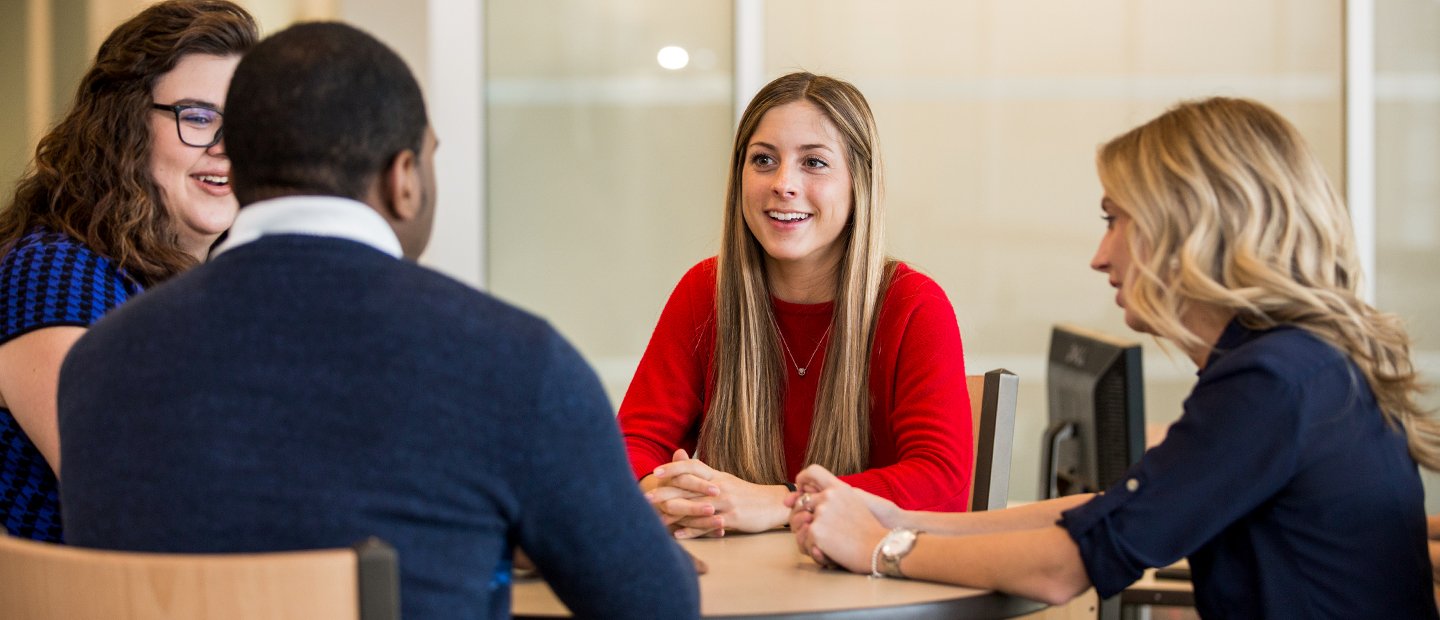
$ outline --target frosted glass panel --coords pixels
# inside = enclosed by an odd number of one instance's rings
[[[489,240],[488,281],[494,293],[549,318],[597,367],[617,407],[670,290],[689,266],[716,251],[731,130],[732,27],[729,2],[673,2],[662,0],[596,3],[584,0],[493,0],[487,3],[486,22]],[[668,45],[684,48],[690,60],[684,69],[666,70],[657,61],[657,52]]]
[[[1440,378],[1440,4],[1431,0],[1382,0],[1376,3],[1376,179],[1377,199],[1376,222],[1376,295],[1379,306],[1405,317],[1414,343],[1413,354],[1425,380],[1433,386]],[[1427,473],[1427,508],[1430,513],[1440,512],[1439,476]],[[1432,391],[1421,400],[1430,409],[1440,408],[1440,393]]]

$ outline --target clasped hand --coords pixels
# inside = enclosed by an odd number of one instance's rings
[[[648,488],[645,496],[677,538],[693,538],[703,536],[722,536],[727,529],[744,532],[759,532],[782,526],[788,516],[783,500],[787,492],[784,486],[754,484],[727,473],[714,469],[697,459],[690,458],[684,450],[676,450],[672,462],[657,468],[641,485]]]
[[[783,504],[791,509],[789,523],[800,551],[824,566],[841,566],[853,572],[870,573],[873,550],[889,529],[896,526],[903,511],[890,501],[850,486],[819,465],[810,465],[797,478],[797,490],[786,497]]]

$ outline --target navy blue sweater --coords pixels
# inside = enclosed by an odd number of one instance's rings
[[[614,417],[595,375],[573,348],[545,322],[431,271],[348,240],[290,235],[267,237],[240,247],[151,291],[97,323],[75,347],[62,368],[59,413],[64,459],[62,505],[71,544],[114,549],[183,552],[232,552],[345,546],[373,534],[393,544],[400,554],[403,614],[407,619],[505,617],[510,613],[509,559],[516,544],[526,550],[561,599],[580,617],[694,617],[698,611],[698,587],[690,561],[666,533],[632,480]]]

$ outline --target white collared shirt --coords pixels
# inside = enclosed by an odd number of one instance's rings
[[[351,199],[331,196],[288,196],[257,202],[241,208],[225,242],[213,250],[211,258],[267,235],[292,234],[340,238],[362,243],[397,258],[402,258],[402,250],[399,240],[388,223],[368,205]]]

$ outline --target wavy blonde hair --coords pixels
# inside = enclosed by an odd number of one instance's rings
[[[819,108],[843,135],[846,161],[852,178],[852,215],[839,240],[845,247],[836,276],[831,341],[825,355],[805,462],[818,463],[839,474],[861,472],[869,464],[869,369],[878,309],[894,267],[883,249],[884,226],[880,150],[874,117],[863,95],[849,82],[802,72],[776,78],[757,93],[741,117],[732,152],[721,247],[717,261],[716,328],[712,397],[699,433],[698,454],[714,467],[755,483],[779,484],[786,480],[781,425],[786,373],[766,275],[763,249],[746,225],[743,212],[742,179],[749,142],[766,112],[786,104],[806,100]]]
[[[1404,428],[1412,457],[1428,469],[1440,469],[1440,424],[1415,401],[1422,388],[1409,354],[1410,341],[1400,319],[1364,303],[1357,293],[1361,275],[1350,218],[1345,205],[1298,131],[1278,114],[1257,102],[1241,99],[1215,98],[1179,104],[1159,117],[1101,146],[1096,160],[1101,183],[1114,206],[1128,216],[1131,262],[1127,308],[1158,334],[1186,348],[1209,345],[1181,322],[1187,313],[1204,306],[1232,310],[1246,327],[1260,330],[1287,323],[1302,328],[1343,351],[1361,371],[1388,422]]]

